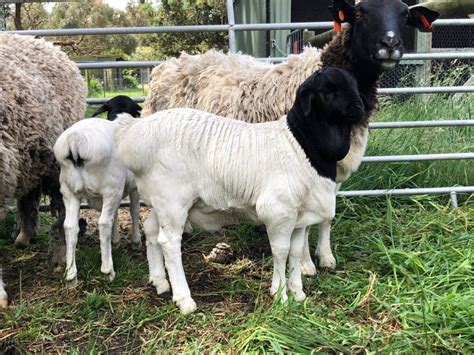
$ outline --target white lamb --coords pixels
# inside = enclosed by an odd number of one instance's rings
[[[79,229],[78,223],[79,217],[80,203],[83,198],[87,198],[90,205],[101,212],[99,220],[99,228],[101,255],[101,270],[111,281],[115,276],[111,251],[111,235],[114,242],[120,241],[117,225],[117,211],[123,196],[130,195],[130,208],[133,226],[132,243],[136,248],[141,248],[141,238],[139,228],[139,197],[132,173],[123,166],[117,158],[113,138],[113,132],[118,126],[118,122],[95,118],[90,118],[76,123],[61,134],[54,146],[54,154],[61,167],[60,179],[61,189],[66,210],[66,216],[64,224],[66,243],[66,281],[74,283],[77,277],[77,269],[75,259],[75,251]]]
[[[147,240],[155,241],[153,253],[157,257],[150,264],[151,279],[161,278],[162,289],[166,290],[167,286],[160,253],[162,249],[173,293],[173,298],[183,314],[196,310],[183,270],[180,247],[183,229],[187,219],[209,231],[219,230],[222,226],[247,222],[266,225],[274,259],[274,270],[270,291],[273,296],[281,289],[282,302],[287,299],[285,273],[286,261],[289,253],[289,275],[288,289],[295,293],[295,299],[300,301],[305,298],[302,286],[300,265],[303,249],[305,227],[331,219],[335,216],[336,163],[346,155],[350,146],[351,127],[362,119],[364,111],[355,80],[343,69],[326,68],[314,74],[302,84],[297,93],[294,105],[288,114],[277,121],[258,124],[251,124],[192,109],[174,109],[158,112],[142,120],[124,119],[115,134],[115,139],[118,157],[135,175],[140,194],[154,210],[144,225]]]

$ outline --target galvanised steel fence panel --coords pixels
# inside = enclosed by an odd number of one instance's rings
[[[227,31],[229,35],[229,51],[236,52],[235,31],[260,31],[284,29],[329,29],[333,26],[332,22],[281,23],[265,24],[236,24],[233,9],[233,0],[227,0],[228,24],[222,25],[161,26],[114,28],[47,29],[43,30],[9,31],[9,32],[23,35],[50,36],[133,34],[183,32],[206,32]],[[340,191],[339,196],[377,196],[386,195],[451,194],[453,205],[457,205],[456,193],[474,193],[474,185],[464,187],[447,187],[429,188]],[[451,153],[447,154],[433,154],[399,155],[364,157],[363,162],[369,163],[436,160],[457,159],[474,159],[474,153]],[[370,123],[369,128],[374,129],[412,128],[423,127],[451,127],[474,126],[474,120],[438,120],[430,121],[382,122]],[[474,86],[465,86],[382,88],[378,90],[379,94],[393,95],[398,94],[464,93],[474,93]],[[162,61],[124,61],[120,62],[98,62],[76,63],[80,69],[124,68],[151,68],[164,62]],[[401,61],[426,60],[463,59],[474,59],[474,51],[455,51],[451,52],[417,53],[405,54]],[[446,19],[434,21],[434,26],[459,26],[474,25],[474,19]],[[108,100],[104,98],[88,98],[87,103],[92,104],[100,104]],[[258,58],[263,61],[270,61],[275,63],[285,61],[285,56],[275,58]],[[133,97],[136,102],[143,102],[146,97]],[[82,204],[80,208],[88,208],[87,204]],[[128,205],[125,200],[122,205]]]

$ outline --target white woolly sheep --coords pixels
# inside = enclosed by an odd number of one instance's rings
[[[141,248],[141,238],[139,228],[139,198],[134,179],[133,174],[117,160],[113,138],[113,133],[119,123],[98,118],[90,118],[76,123],[60,135],[54,147],[54,154],[61,168],[60,178],[61,190],[66,210],[66,217],[64,223],[66,242],[66,281],[74,283],[77,277],[77,269],[75,259],[75,252],[79,229],[79,219],[80,201],[86,197],[91,207],[101,211],[99,222],[99,232],[102,261],[101,270],[111,281],[115,277],[111,249],[111,238],[116,244],[121,240],[118,231],[118,209],[123,196],[130,195],[130,209],[133,227],[132,244],[137,248]]]
[[[115,136],[118,157],[135,175],[140,194],[154,210],[144,225],[148,248],[154,246],[153,253],[158,257],[150,262],[150,277],[161,282],[161,289],[166,290],[168,286],[163,269],[160,246],[162,250],[173,293],[173,299],[184,313],[193,312],[196,307],[187,284],[182,265],[180,245],[184,226],[188,218],[192,222],[209,231],[218,231],[222,226],[246,222],[266,225],[274,260],[274,271],[270,292],[274,296],[281,287],[282,302],[286,300],[286,261],[289,253],[289,275],[288,289],[295,293],[295,299],[300,301],[305,298],[302,286],[300,265],[304,242],[305,228],[312,224],[332,219],[335,213],[336,163],[347,154],[350,144],[351,127],[363,118],[364,111],[355,80],[344,70],[327,68],[314,74],[301,85],[293,107],[288,114],[277,121],[259,124],[251,124],[192,109],[173,109],[162,111],[144,119],[137,120],[124,118]]]
[[[189,107],[252,123],[273,121],[287,113],[292,106],[298,86],[318,68],[329,66],[346,69],[356,77],[360,93],[365,101],[366,114],[363,120],[353,128],[350,151],[345,158],[338,163],[337,182],[342,184],[358,168],[365,151],[368,135],[368,120],[377,105],[376,90],[378,80],[384,70],[392,68],[399,62],[404,51],[401,37],[403,28],[407,24],[427,31],[439,14],[421,6],[408,7],[399,0],[369,0],[360,2],[354,7],[344,0],[334,0],[330,11],[338,23],[346,22],[350,24],[321,51],[309,47],[300,55],[289,55],[287,62],[279,64],[261,63],[250,56],[212,51],[198,55],[188,55],[184,53],[177,59],[172,59],[154,68],[151,74],[149,94],[144,104],[142,116],[148,116],[155,112],[170,108]],[[324,221],[320,226],[316,256],[321,267],[335,268],[336,262],[330,247],[330,221]],[[317,271],[311,260],[306,236],[305,255],[301,266],[305,275],[314,275]],[[342,11],[345,20],[339,18]]]
[[[64,242],[62,227],[64,215],[64,207],[59,189],[59,167],[55,161],[53,153],[53,145],[60,133],[72,124],[84,117],[86,106],[84,82],[77,67],[65,54],[46,41],[27,36],[0,34],[0,57],[2,61],[0,69],[0,221],[4,218],[8,205],[12,203],[13,198],[17,198],[17,222],[19,233],[14,244],[25,247],[36,233],[38,214],[39,200],[42,192],[50,196],[51,210],[58,215],[58,219],[52,230],[51,239],[53,243]],[[52,245],[53,261],[60,262],[64,249]]]

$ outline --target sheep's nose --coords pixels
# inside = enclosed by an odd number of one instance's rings
[[[404,51],[402,42],[400,38],[392,31],[388,31],[383,38],[379,41],[377,46],[378,48],[376,53],[375,58],[385,63],[387,68],[388,69],[394,66],[400,60],[402,56]]]
[[[387,35],[380,41],[381,43],[381,47],[389,50],[392,51],[399,48],[401,44],[401,40],[400,39],[390,35],[391,36]]]

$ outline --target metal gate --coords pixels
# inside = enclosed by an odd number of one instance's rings
[[[42,30],[10,31],[10,33],[39,36],[101,35],[120,34],[133,34],[183,32],[206,32],[227,31],[229,35],[229,51],[236,52],[236,46],[235,31],[254,31],[286,29],[329,29],[333,26],[332,22],[310,22],[259,24],[236,24],[234,15],[233,0],[227,0],[228,25],[210,25],[143,27],[109,28],[46,29]],[[340,191],[338,195],[347,196],[413,195],[432,194],[450,194],[453,206],[457,206],[456,193],[474,193],[474,186],[452,186],[448,187],[436,187],[401,189]],[[369,156],[363,158],[363,163],[430,161],[468,159],[474,159],[474,152],[463,153]],[[460,127],[474,126],[474,120],[464,119],[462,120],[438,120],[370,123],[370,129],[405,129],[417,127]],[[401,94],[462,93],[474,93],[474,86],[451,86],[447,87],[423,87],[379,88],[377,93],[386,95]],[[414,53],[404,55],[401,61],[422,61],[450,59],[474,59],[474,52],[471,48],[471,51]],[[82,69],[113,68],[151,68],[163,62],[161,61],[123,61],[121,62],[100,62],[78,63],[78,67]],[[459,26],[474,25],[474,19],[450,19],[434,21],[434,26]],[[104,98],[88,98],[87,103],[92,104],[98,104],[108,100]],[[285,56],[275,58],[258,58],[263,61],[281,62],[285,60]],[[143,102],[146,97],[133,97],[138,102]]]

